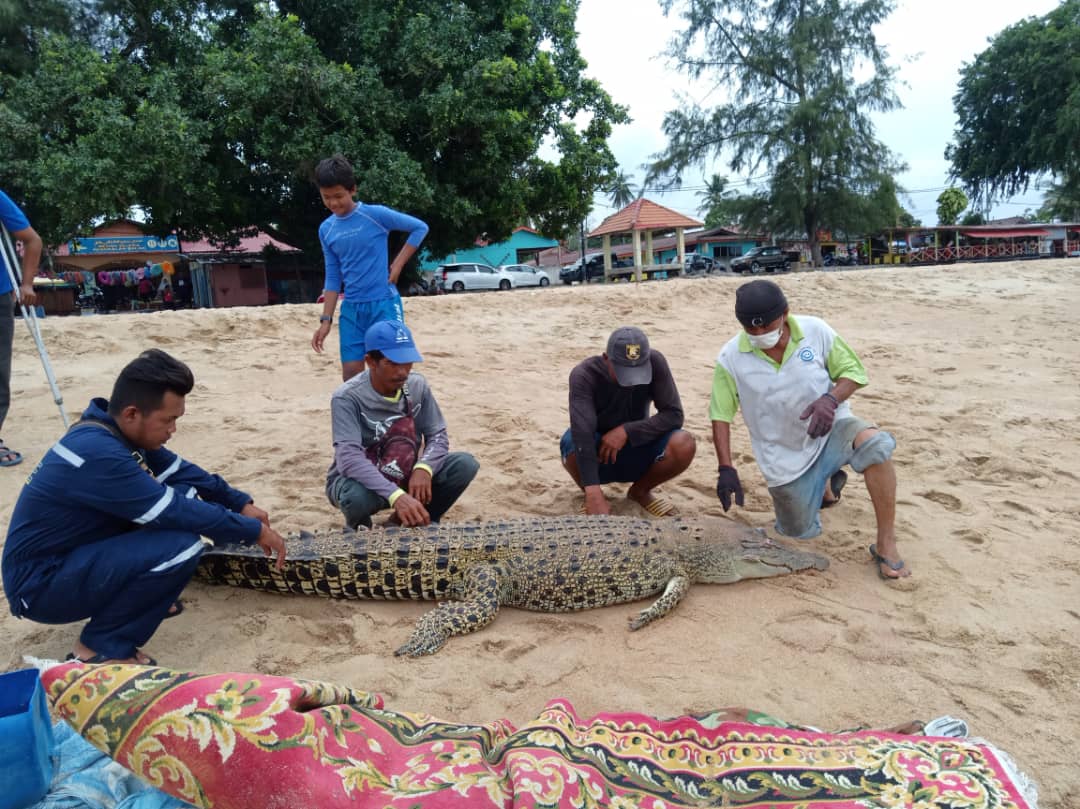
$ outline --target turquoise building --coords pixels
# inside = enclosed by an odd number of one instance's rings
[[[513,231],[508,240],[491,243],[478,239],[474,246],[456,251],[448,256],[436,258],[425,252],[420,261],[420,271],[433,271],[442,264],[470,262],[482,263],[497,267],[506,264],[516,264],[535,263],[535,257],[540,251],[558,246],[558,241],[541,236],[533,229],[526,227],[519,227]]]

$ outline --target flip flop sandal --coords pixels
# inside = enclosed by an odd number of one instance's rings
[[[0,467],[11,467],[20,464],[23,460],[22,454],[9,448],[0,440]]]
[[[660,518],[672,516],[677,516],[677,511],[674,505],[669,501],[663,498],[657,497],[642,507],[651,515]]]
[[[184,610],[184,603],[181,599],[177,599],[171,606],[165,617],[166,619],[173,618],[181,614]]]
[[[65,661],[79,662],[85,664],[92,665],[103,664],[113,662],[115,659],[107,657],[102,653],[98,653],[89,658],[79,658],[72,652],[65,657]],[[139,665],[156,666],[157,662],[154,658],[147,656],[147,662]]]
[[[905,564],[902,559],[895,562],[890,561],[881,555],[876,551],[876,545],[869,545],[868,550],[872,558],[877,564],[878,575],[882,579],[888,581],[896,581],[902,577],[896,576],[889,576],[882,572],[880,565],[884,563],[891,571],[898,572],[904,569]]]
[[[820,508],[823,509],[830,508],[840,502],[841,497],[841,493],[848,479],[846,472],[839,470],[831,476],[829,483],[830,489],[835,498],[833,501],[827,501],[823,499]]]

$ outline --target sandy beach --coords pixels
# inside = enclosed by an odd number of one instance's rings
[[[672,615],[634,634],[625,627],[637,604],[559,616],[506,609],[488,629],[452,641],[434,657],[412,660],[392,656],[427,604],[347,602],[277,596],[198,584],[187,588],[185,614],[164,624],[147,648],[165,666],[202,671],[251,671],[330,680],[384,694],[389,708],[427,711],[456,721],[525,720],[555,696],[569,698],[584,716],[602,710],[635,710],[663,717],[739,704],[826,729],[890,725],[947,714],[967,719],[973,732],[1006,750],[1040,786],[1040,806],[1055,809],[1080,806],[1080,456],[1080,358],[1065,349],[1080,339],[1080,259],[800,273],[777,277],[795,312],[823,316],[861,355],[871,383],[853,397],[854,411],[896,435],[900,549],[915,575],[898,585],[881,582],[865,548],[874,540],[874,513],[860,478],[853,475],[840,505],[821,514],[825,533],[805,546],[830,558],[830,570],[723,586],[696,586]],[[557,440],[567,425],[567,374],[578,361],[601,350],[616,325],[640,325],[671,364],[698,452],[688,473],[662,490],[684,514],[723,515],[714,491],[716,466],[707,411],[714,356],[736,329],[733,292],[743,279],[725,275],[632,285],[580,286],[405,299],[406,314],[426,361],[416,368],[430,380],[449,425],[451,448],[471,451],[482,464],[478,478],[446,518],[458,521],[573,513],[581,497],[559,464]],[[323,356],[309,348],[319,309],[313,305],[44,319],[41,325],[69,414],[76,415],[93,396],[107,396],[118,370],[144,348],[162,347],[191,365],[197,382],[170,448],[251,493],[283,533],[343,524],[322,491],[331,452],[329,399],[340,380],[336,329]],[[12,405],[2,437],[27,458],[23,466],[0,470],[0,529],[2,537],[22,483],[63,429],[26,327],[17,322]],[[0,669],[21,668],[23,654],[60,659],[72,648],[79,626],[50,627],[17,620],[5,610],[0,618]],[[771,503],[740,420],[732,432],[747,500],[727,517],[770,528]],[[615,485],[607,490],[618,514],[645,516]]]

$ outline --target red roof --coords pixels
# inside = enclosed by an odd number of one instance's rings
[[[700,227],[703,223],[646,199],[639,198],[620,211],[606,218],[598,227],[588,234],[589,238],[598,236],[636,231],[664,230],[675,228]]]
[[[972,238],[998,238],[1047,237],[1050,235],[1048,231],[1040,227],[1027,227],[1023,228],[1002,229],[1000,228],[989,228],[985,230],[979,230],[971,229],[961,230],[962,235]]]
[[[256,231],[253,235],[242,236],[236,246],[223,247],[218,243],[206,239],[195,241],[191,241],[181,238],[179,252],[185,255],[198,254],[217,254],[221,253],[254,254],[260,253],[269,245],[283,252],[300,252],[299,249],[278,240],[261,231]]]

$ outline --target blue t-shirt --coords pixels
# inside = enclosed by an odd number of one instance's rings
[[[405,231],[409,233],[407,243],[418,248],[429,228],[422,220],[384,206],[358,204],[350,214],[340,217],[332,213],[319,227],[319,237],[325,259],[325,276],[324,291],[340,292],[344,284],[344,299],[353,302],[370,302],[384,300],[396,295],[396,289],[388,281],[388,268],[389,264],[387,238],[390,231]]]
[[[23,230],[30,227],[28,219],[18,206],[0,189],[0,221],[7,230],[12,233],[16,231]],[[13,290],[10,275],[5,265],[0,272],[0,296]],[[11,269],[17,272],[17,267]]]

